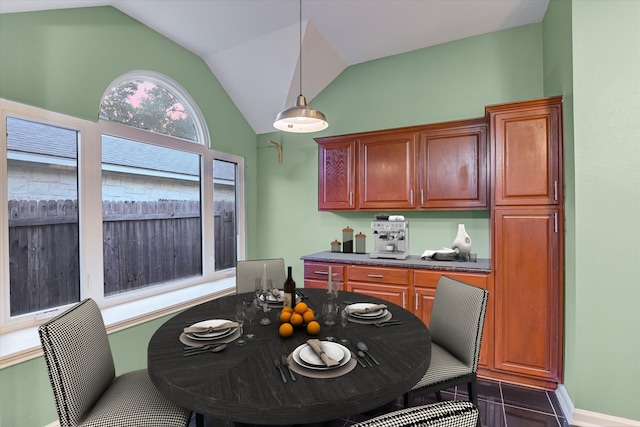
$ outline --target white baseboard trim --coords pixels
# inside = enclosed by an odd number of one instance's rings
[[[60,427],[60,425],[59,420],[57,420],[44,426],[45,427]]]
[[[576,409],[567,392],[564,386],[560,383],[555,393],[564,416],[571,426],[580,427],[640,427],[640,421],[631,420],[605,414],[598,413],[580,409]]]

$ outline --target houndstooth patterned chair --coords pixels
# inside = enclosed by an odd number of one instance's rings
[[[117,377],[102,315],[96,303],[91,299],[85,299],[60,315],[40,326],[38,330],[53,391],[61,427],[88,427],[109,426],[164,427],[187,426],[192,412],[177,406],[156,389],[149,377],[146,369],[126,373]]]
[[[408,392],[404,396],[404,404],[407,408],[412,402],[414,395],[435,392],[438,400],[442,400],[440,391],[459,384],[467,384],[470,401],[477,407],[477,383],[476,379],[482,334],[488,299],[488,292],[484,289],[472,286],[442,275],[437,285],[429,328],[432,341],[430,366],[422,379]]]
[[[351,426],[352,427],[475,427],[478,419],[478,409],[470,402],[448,401],[398,410]]]

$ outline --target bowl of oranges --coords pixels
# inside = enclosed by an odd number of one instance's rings
[[[295,328],[303,329],[304,328],[309,335],[318,335],[320,331],[320,323],[315,320],[315,314],[312,308],[310,308],[305,302],[299,302],[293,307],[284,307],[280,314],[280,320],[281,324],[279,328],[279,333],[281,337],[286,338],[292,336]]]

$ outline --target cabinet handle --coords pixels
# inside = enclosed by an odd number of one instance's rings
[[[554,231],[557,235],[558,232],[558,212],[554,213]]]
[[[353,192],[350,192],[349,197],[349,205],[352,206],[353,206]]]
[[[322,275],[327,275],[328,277],[328,271],[314,271],[315,274]]]
[[[410,204],[413,205],[414,203],[414,197],[413,190],[410,190]]]
[[[418,310],[418,294],[416,291],[414,298],[415,302],[414,303],[414,311],[417,312]]]
[[[554,181],[554,201],[558,201],[558,180]]]
[[[368,277],[373,278],[383,278],[384,276],[380,274],[368,274]]]
[[[421,188],[420,191],[420,204],[423,205],[424,203],[424,189]]]
[[[406,296],[405,292],[402,292],[402,307],[406,309]]]

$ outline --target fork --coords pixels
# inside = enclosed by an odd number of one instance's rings
[[[377,327],[381,327],[395,325],[401,325],[402,323],[401,321],[397,320],[389,320],[387,321],[377,322],[373,324]]]
[[[289,365],[286,354],[281,356],[282,363],[287,369],[289,372],[291,380],[295,382],[296,380],[296,378],[294,374]]]
[[[274,363],[276,368],[279,370],[283,383],[287,383],[287,379],[282,369],[282,367],[280,362],[278,359],[274,359]]]

